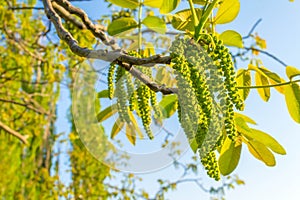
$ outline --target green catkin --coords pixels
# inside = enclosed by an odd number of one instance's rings
[[[116,67],[116,64],[112,63],[111,63],[108,71],[107,82],[108,80],[108,97],[111,99],[113,99],[114,93],[114,82],[113,84],[114,75]]]
[[[149,104],[150,92],[150,88],[145,85],[141,85],[137,90],[137,103],[140,116],[142,120],[143,125],[147,135],[148,135],[149,139],[153,139],[154,137],[150,127],[151,123],[151,109]]]
[[[201,158],[201,162],[205,169],[209,177],[213,178],[217,181],[221,180],[220,179],[220,172],[217,160],[216,155],[214,151],[212,151],[210,152]]]
[[[201,47],[193,44],[193,40],[186,38],[176,38],[171,47],[171,55],[176,77],[178,89],[178,114],[179,120],[188,138],[195,138],[197,142],[201,161],[207,171],[208,175],[216,180],[220,180],[220,174],[216,157],[214,151],[217,147],[221,146],[224,140],[223,129],[231,140],[235,140],[237,133],[234,118],[234,107],[239,110],[243,110],[243,101],[239,96],[236,86],[234,66],[229,51],[217,37],[213,35],[203,34],[199,41]],[[192,120],[196,116],[198,120]],[[194,126],[198,127],[195,132]]]
[[[156,119],[160,119],[162,116],[162,112],[158,104],[157,103],[157,99],[156,92],[155,92],[151,90],[150,93],[150,99],[152,107],[154,111],[154,118]]]
[[[117,98],[117,107],[119,115],[121,121],[129,123],[131,123],[131,121],[128,112],[127,98],[128,98],[125,88],[125,69],[119,66],[118,66],[116,71],[115,84],[116,86],[115,95]]]
[[[127,93],[129,97],[129,109],[130,111],[134,111],[136,102],[136,93],[134,83],[133,83],[131,74],[127,72],[126,75],[126,83]]]

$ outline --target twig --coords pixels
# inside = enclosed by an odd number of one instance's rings
[[[0,121],[0,128],[1,128],[7,132],[8,133],[19,139],[19,140],[25,144],[28,144],[27,139],[27,137],[22,135],[16,131],[12,129]]]
[[[268,56],[269,57],[270,57],[285,67],[287,66],[287,64],[272,54],[266,51],[252,47],[244,47],[245,50],[250,51],[250,50],[253,51],[257,51]]]
[[[248,35],[243,37],[242,39],[249,39],[247,38],[251,37],[252,34],[256,28],[262,20],[263,19],[259,19],[253,26],[249,32]]]

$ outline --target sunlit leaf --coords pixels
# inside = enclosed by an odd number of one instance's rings
[[[287,66],[286,69],[286,73],[289,79],[292,80],[294,77],[299,76],[300,76],[300,70],[296,68],[291,66]]]
[[[160,8],[160,13],[162,14],[166,14],[171,12],[176,9],[179,4],[181,0],[163,0],[163,2]]]
[[[125,17],[127,18],[122,18],[112,21],[112,23],[110,23],[107,29],[108,34],[113,36],[124,32],[127,31],[134,29],[138,27],[138,23],[133,18]]]
[[[136,133],[134,127],[130,124],[126,124],[126,136],[129,142],[133,145],[135,145],[136,141]]]
[[[247,87],[251,86],[251,75],[249,70],[241,69],[239,69],[237,73],[236,79],[237,83],[237,86]],[[244,88],[246,89],[239,89],[239,93],[240,97],[242,97],[245,101],[248,96],[250,92],[250,89],[248,88]]]
[[[286,103],[290,114],[293,119],[294,120],[298,123],[300,123],[300,88],[299,84],[295,83],[291,83],[290,85],[285,86],[285,91],[284,91]]]
[[[259,86],[268,86],[269,84],[269,82],[267,78],[260,73],[258,72],[255,73],[255,77],[256,85]],[[264,87],[266,88],[258,88],[257,90],[260,96],[263,100],[267,102],[269,99],[271,94],[270,93],[270,88],[268,87]]]
[[[124,8],[134,9],[138,7],[139,5],[139,1],[137,0],[107,0],[111,3]]]
[[[177,95],[167,95],[169,96],[164,96],[162,100],[160,101],[159,106],[161,107],[162,113],[164,118],[168,118],[172,116],[176,111],[177,107]]]
[[[193,0],[194,5],[195,4],[204,5],[208,2],[205,0]]]
[[[125,123],[120,120],[120,118],[117,118],[117,119],[112,128],[111,132],[111,136],[110,136],[112,140],[120,131],[121,131],[124,126]]]
[[[254,120],[247,116],[243,114],[235,112],[235,114],[234,112],[235,118],[242,118],[245,122],[250,123],[256,125],[257,124]]]
[[[223,24],[228,23],[234,20],[237,16],[240,10],[240,4],[239,0],[224,0],[220,6],[215,17],[215,21],[214,22],[218,24]]]
[[[257,141],[261,143],[272,150],[274,152],[283,155],[287,154],[286,153],[285,149],[271,136],[268,134],[262,131],[255,129],[253,129],[252,127],[251,132],[248,136],[250,136],[252,140],[253,140]]]
[[[133,112],[128,112],[129,114],[130,120],[134,128],[138,134],[141,139],[143,138],[143,134],[141,130],[140,131],[140,127],[139,127],[137,122],[133,114],[131,113]]]
[[[232,30],[229,30],[225,31],[221,34],[219,38],[222,40],[225,45],[232,46],[240,48],[243,48],[244,45],[243,44],[242,36],[237,32]]]
[[[266,146],[259,142],[255,141],[248,140],[246,143],[248,147],[249,151],[254,157],[263,162],[268,166],[274,166],[276,165],[276,161],[274,156],[273,154]]]
[[[221,174],[225,176],[228,175],[234,171],[237,166],[239,162],[240,157],[242,148],[242,145],[240,141],[234,142],[228,138],[227,137],[221,149],[220,156],[218,161]]]
[[[144,0],[144,5],[155,8],[160,8],[164,0]]]
[[[117,105],[115,104],[113,105],[108,107],[102,111],[97,115],[97,118],[98,122],[101,122],[107,119],[113,115],[117,112]]]
[[[192,13],[190,9],[187,9],[176,12],[173,16],[172,23],[172,25],[173,27],[178,30],[185,31],[187,30],[193,32],[195,28],[193,22]],[[196,12],[199,18],[202,14],[202,10],[200,9],[196,9]]]
[[[143,24],[149,28],[150,29],[155,31],[156,32],[163,34],[165,33],[167,28],[166,27],[165,21],[160,18],[155,16],[148,16],[142,21],[142,25]]]

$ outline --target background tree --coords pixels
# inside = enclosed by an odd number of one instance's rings
[[[262,99],[267,102],[270,97],[270,88],[274,87],[285,96],[291,117],[299,123],[299,69],[286,66],[287,81],[263,66],[259,58],[250,59],[248,69],[240,69],[233,75],[233,63],[239,68],[239,59],[243,60],[250,55],[266,54],[285,66],[286,64],[266,51],[265,41],[251,30],[248,36],[242,38],[236,31],[228,30],[219,35],[215,30],[216,25],[231,22],[239,12],[239,1],[189,1],[190,8],[168,16],[178,5],[179,1],[110,1],[109,2],[121,7],[109,16],[103,16],[96,22],[92,21],[84,11],[63,0],[50,1],[44,0],[43,7],[35,7],[37,2],[12,2],[6,1],[1,3],[1,36],[1,111],[0,125],[1,129],[1,152],[5,153],[1,178],[1,194],[4,198],[13,199],[73,197],[78,198],[107,198],[111,197],[128,198],[138,197],[148,199],[149,195],[144,191],[136,192],[132,174],[126,174],[122,187],[111,185],[106,182],[111,177],[111,171],[92,157],[83,147],[82,142],[90,150],[100,143],[97,154],[114,148],[102,143],[106,141],[104,129],[101,125],[94,131],[87,126],[87,130],[78,132],[89,136],[80,141],[76,131],[80,125],[73,123],[73,130],[70,136],[71,147],[69,152],[72,178],[71,185],[66,185],[59,180],[59,164],[60,149],[54,149],[60,135],[55,132],[56,105],[62,84],[73,90],[72,96],[75,109],[78,102],[77,96],[92,96],[94,92],[78,83],[78,71],[86,68],[85,58],[105,60],[111,62],[108,77],[108,89],[98,93],[100,99],[85,99],[79,106],[90,107],[93,103],[99,123],[108,120],[118,112],[118,119],[112,128],[111,137],[114,138],[124,127],[128,140],[133,144],[137,144],[137,136],[153,138],[150,121],[158,126],[166,119],[174,117],[178,111],[180,122],[189,140],[192,150],[200,152],[201,160],[211,177],[219,180],[220,174],[229,175],[238,164],[242,144],[247,145],[253,156],[269,166],[275,166],[275,159],[272,152],[286,154],[283,148],[272,136],[246,125],[256,123],[245,115],[233,113],[233,104],[242,111],[242,100],[246,99],[251,89],[257,89]],[[218,110],[213,110],[210,106],[216,99],[220,101],[218,105],[226,105],[222,111],[225,128],[214,126],[214,130],[219,130],[213,137],[209,129]],[[164,192],[182,182],[188,181],[199,183],[197,179],[183,179],[174,182],[160,181],[161,187],[154,198],[163,198]],[[214,83],[224,79],[223,98],[212,95],[221,88],[210,87],[210,79]],[[166,43],[172,43],[172,53],[155,54],[154,48],[164,48]],[[101,105],[107,98],[117,97],[116,105],[101,109]],[[175,136],[165,129],[166,137],[161,141],[164,146],[170,143]],[[198,160],[195,164],[184,166],[184,172],[197,169]],[[227,51],[223,44],[238,48],[237,54]],[[234,183],[243,183],[238,179],[234,179],[229,184],[225,183],[218,191]],[[204,66],[205,70],[209,69],[209,76],[205,78],[206,74],[194,66]],[[254,40],[254,45],[246,47],[242,40]],[[170,37],[181,32],[187,36],[175,39]],[[102,130],[96,139],[86,133],[92,133]],[[88,79],[88,86],[95,86],[95,80]],[[140,118],[145,131],[135,122]],[[255,72],[255,84],[251,80],[251,71]],[[208,64],[198,63],[204,56]],[[193,116],[202,120],[193,124]],[[185,94],[190,94],[188,102],[183,98]],[[152,8],[158,8],[160,13],[151,11]],[[196,131],[190,131],[190,126],[196,127]],[[99,44],[107,46],[96,49]],[[214,70],[208,63],[218,67]],[[223,72],[214,77],[210,74],[217,73]],[[166,27],[174,31],[168,33]],[[211,15],[216,8],[216,15]],[[191,103],[194,97],[196,104]],[[82,72],[86,74],[90,68]],[[51,22],[45,18],[45,13]],[[86,121],[90,116],[84,116]],[[217,163],[216,152],[219,157]]]

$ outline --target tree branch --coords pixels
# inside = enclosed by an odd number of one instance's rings
[[[91,21],[86,13],[81,9],[74,6],[69,2],[66,0],[55,0],[55,2],[61,6],[71,14],[75,14],[76,16],[80,17],[83,23],[84,23],[88,30],[90,30],[96,38],[99,38],[105,45],[110,46],[113,50],[119,49],[119,47],[114,39],[111,39],[103,32],[107,30],[106,29],[104,26],[100,25],[96,25]]]
[[[22,135],[16,131],[12,129],[0,121],[0,128],[1,128],[7,132],[8,133],[19,139],[19,140],[25,144],[28,144],[27,139],[27,137]]]

